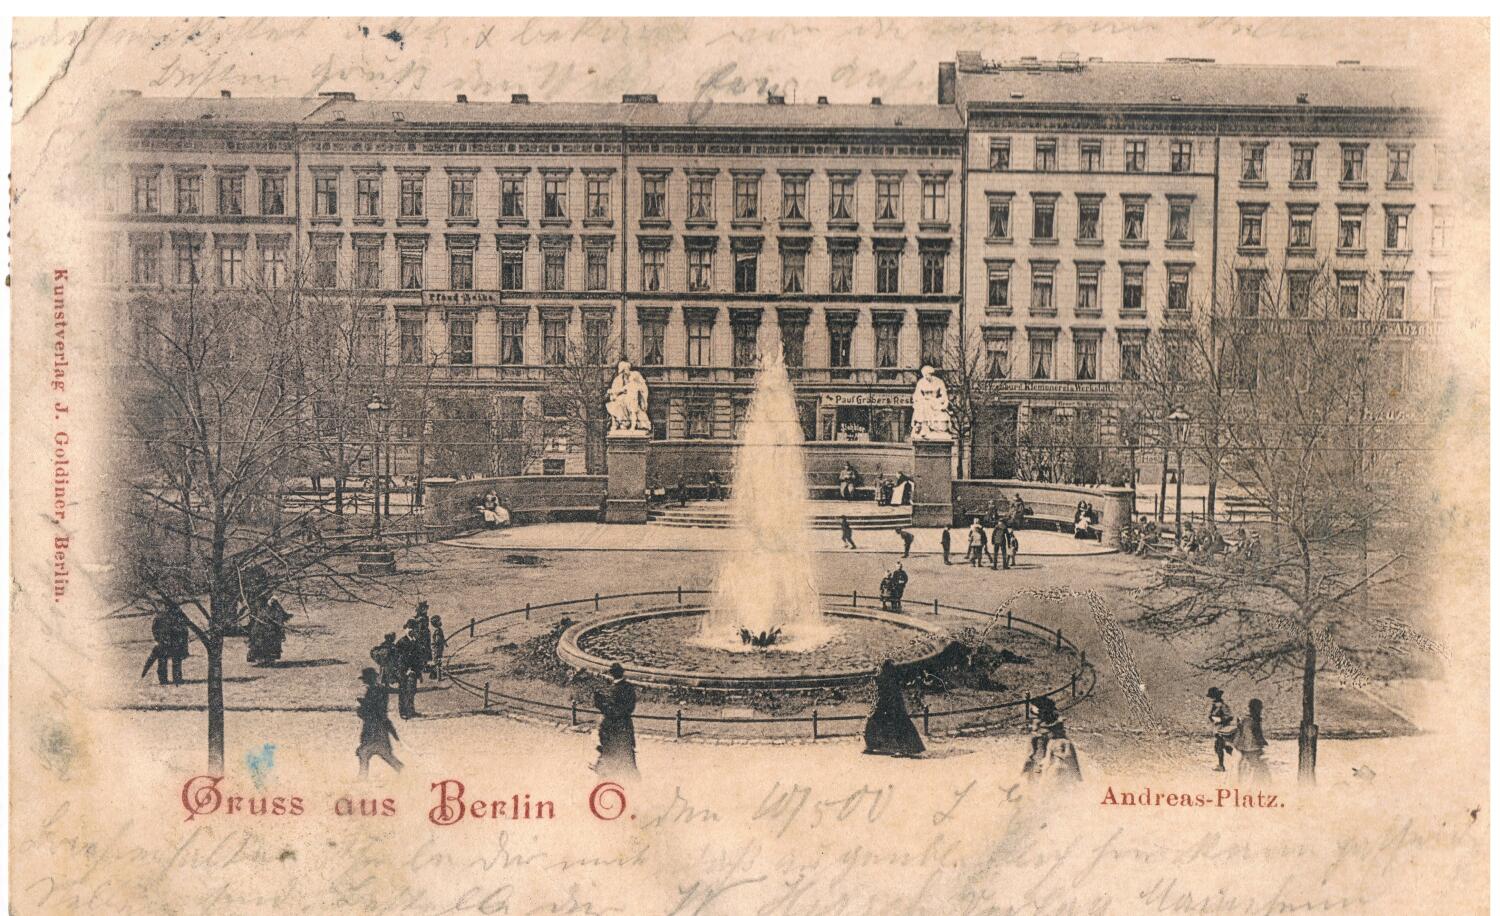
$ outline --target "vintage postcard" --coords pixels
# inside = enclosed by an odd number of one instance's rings
[[[15,21],[12,86],[11,913],[807,914],[1483,913],[1489,900],[1489,21],[1473,19],[101,19]]]

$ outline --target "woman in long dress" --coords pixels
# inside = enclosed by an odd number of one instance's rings
[[[635,739],[632,716],[636,705],[636,690],[625,678],[623,666],[617,663],[610,667],[610,683],[607,689],[594,692],[594,703],[603,716],[599,730],[598,760],[594,768],[599,775],[613,777],[637,775]]]
[[[1232,739],[1234,749],[1240,753],[1240,761],[1238,771],[1239,780],[1243,782],[1261,782],[1269,779],[1269,773],[1264,757],[1264,751],[1267,746],[1262,730],[1261,717],[1263,706],[1262,701],[1258,699],[1249,700],[1247,715],[1240,719]]]
[[[1036,781],[1064,784],[1081,782],[1081,772],[1075,746],[1067,734],[1063,718],[1059,715],[1055,702],[1046,696],[1032,699],[1031,751],[1023,768],[1023,774]]]
[[[925,752],[925,746],[908,713],[900,675],[893,660],[886,659],[875,681],[876,691],[876,703],[866,722],[864,734],[866,746],[864,753],[897,756],[915,756]]]

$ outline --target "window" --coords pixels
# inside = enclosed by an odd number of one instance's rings
[[[714,178],[709,175],[694,175],[689,178],[688,201],[688,220],[713,220],[713,196]]]
[[[501,317],[499,324],[499,362],[505,365],[519,365],[524,363],[524,342],[525,318],[512,316],[510,317]]]
[[[663,249],[646,249],[641,252],[642,278],[642,290],[652,292],[661,290],[666,267],[666,256],[667,252]]]
[[[830,221],[854,221],[856,212],[855,203],[855,177],[847,175],[830,176]]]
[[[1122,242],[1129,242],[1142,243],[1146,242],[1146,225],[1147,205],[1145,200],[1126,198],[1123,204]]]
[[[399,179],[400,197],[400,217],[407,218],[422,218],[425,213],[425,178],[420,175],[404,175]]]
[[[1097,380],[1099,371],[1099,350],[1100,338],[1091,335],[1083,337],[1076,337],[1074,341],[1074,358],[1075,378],[1079,380]]]
[[[1035,143],[1034,168],[1040,172],[1051,172],[1057,170],[1057,145],[1055,140],[1045,139],[1038,139]]]
[[[1238,272],[1237,294],[1239,315],[1243,317],[1255,317],[1259,314],[1261,301],[1264,295],[1265,283],[1265,274],[1258,270],[1243,270]]]
[[[662,366],[664,362],[666,321],[658,319],[643,319],[641,323],[641,361],[644,366]]]
[[[420,317],[400,317],[398,321],[400,351],[399,356],[401,364],[406,365],[422,364],[425,360],[424,331],[424,319]]]
[[[544,174],[543,187],[544,219],[563,220],[568,219],[567,204],[567,176],[563,174]]]
[[[586,178],[586,219],[604,221],[611,219],[611,201],[610,176],[601,174],[589,174]],[[666,176],[657,176],[661,184],[661,198],[657,203],[657,214],[663,219],[666,213],[665,192]],[[643,218],[654,218],[649,207],[643,207]]]
[[[1266,145],[1262,143],[1243,144],[1241,150],[1241,181],[1249,183],[1264,183],[1266,179],[1265,161]]]
[[[475,208],[475,178],[470,174],[450,176],[449,219],[473,219],[476,213]]]
[[[991,137],[989,143],[989,168],[993,171],[1008,171],[1011,167],[1011,143],[1009,138]]]
[[[566,283],[566,265],[567,253],[565,249],[553,247],[544,250],[543,255],[544,260],[543,289],[547,291],[559,291],[565,289]]]
[[[1305,271],[1288,273],[1288,302],[1287,306],[1288,316],[1298,318],[1307,317],[1312,297],[1314,278],[1315,274]]]
[[[1434,186],[1441,188],[1446,187],[1451,184],[1455,172],[1454,159],[1454,154],[1451,148],[1443,145],[1436,145],[1434,149]]]
[[[175,176],[176,202],[176,213],[183,215],[196,215],[202,213],[202,175],[190,174],[179,174]]]
[[[1193,205],[1192,199],[1169,199],[1169,210],[1168,243],[1175,243],[1186,244],[1191,242],[1192,209]]]
[[[802,367],[804,361],[804,350],[806,325],[805,320],[794,320],[787,316],[783,316],[779,322],[784,364],[790,368]]]
[[[1366,180],[1366,148],[1362,145],[1344,145],[1341,150],[1341,160],[1340,181],[1344,184],[1363,184]]]
[[[380,216],[381,179],[375,175],[358,175],[356,179],[356,217],[365,218],[371,218]]]
[[[244,265],[245,251],[242,246],[220,246],[216,249],[217,257],[217,282],[220,287],[237,287],[243,284],[244,278]]]
[[[1079,154],[1081,172],[1096,172],[1102,170],[1102,144],[1098,141],[1080,141]]]
[[[1078,265],[1077,270],[1076,295],[1076,308],[1078,312],[1097,312],[1101,309],[1099,296],[1100,268],[1096,265]]]
[[[1407,281],[1403,278],[1394,278],[1388,277],[1385,282],[1384,299],[1385,318],[1395,320],[1404,319],[1406,315],[1407,297]]]
[[[852,292],[854,267],[854,251],[850,249],[836,249],[830,252],[830,292],[846,294]]]
[[[1388,149],[1388,160],[1387,181],[1388,185],[1410,185],[1412,180],[1411,173],[1411,164],[1412,148],[1404,146],[1393,146]]]
[[[1030,378],[1035,379],[1049,379],[1053,377],[1053,367],[1054,339],[1050,337],[1034,337],[1029,340],[1030,356]]]
[[[692,366],[709,366],[712,361],[711,336],[712,332],[712,321],[701,317],[690,317],[687,321],[687,365]]]
[[[135,174],[133,178],[133,212],[139,214],[154,214],[159,212],[159,175],[155,173]]]
[[[758,322],[746,320],[736,320],[731,324],[732,338],[732,365],[736,367],[752,367],[756,364],[759,327]]]
[[[586,265],[586,289],[592,291],[600,291],[609,289],[609,254],[607,249],[601,248],[591,248],[585,251]]]
[[[921,221],[931,223],[948,223],[949,211],[947,189],[948,182],[946,177],[924,176],[922,180],[922,210]]]
[[[742,251],[735,253],[735,271],[734,275],[735,293],[752,293],[757,291],[758,279],[758,253]]]
[[[1033,198],[1033,227],[1032,236],[1034,240],[1050,240],[1055,239],[1055,199],[1049,198]]]
[[[1432,318],[1446,318],[1451,314],[1452,292],[1451,283],[1445,278],[1434,278],[1431,294]]]
[[[897,366],[899,361],[899,337],[901,325],[899,321],[881,320],[875,323],[875,367],[880,368],[893,368]]]
[[[449,364],[454,365],[473,365],[473,340],[474,318],[466,316],[451,316],[448,320],[448,329],[449,335],[448,348]]]
[[[806,285],[806,252],[798,250],[783,250],[781,254],[782,264],[782,293],[801,293],[805,291]]]
[[[1454,219],[1451,211],[1444,208],[1434,207],[1432,219],[1432,234],[1431,245],[1434,251],[1447,251],[1451,245],[1454,233]]]
[[[1125,337],[1120,340],[1120,379],[1128,381],[1140,381],[1144,347],[1141,339],[1134,337]]]
[[[901,176],[881,175],[876,178],[876,220],[884,222],[896,222],[901,220]]]
[[[851,344],[853,327],[851,323],[840,322],[829,326],[829,366],[833,368],[848,368],[851,364]]]
[[[877,251],[876,256],[876,293],[899,293],[899,269],[900,253],[893,251]]]
[[[338,243],[334,241],[319,241],[314,243],[312,248],[313,286],[321,288],[335,288],[338,284]]]
[[[260,211],[262,215],[285,215],[286,179],[285,175],[276,175],[263,175],[260,179]]]
[[[1365,249],[1363,233],[1364,212],[1362,207],[1358,209],[1341,209],[1339,217],[1339,224],[1338,247],[1342,252],[1361,252]]]
[[[158,284],[160,280],[160,249],[158,244],[138,242],[132,245],[132,268],[131,279],[134,284]]]
[[[399,255],[399,261],[400,285],[403,290],[421,290],[424,286],[424,276],[423,251],[419,249],[401,249]]]
[[[523,221],[525,217],[525,192],[524,177],[519,175],[502,175],[500,179],[500,219],[505,220],[514,220]]]
[[[1264,248],[1263,224],[1264,220],[1264,205],[1251,206],[1241,205],[1239,241],[1239,248]]]
[[[1145,172],[1147,164],[1147,147],[1146,140],[1126,140],[1124,145],[1125,171],[1130,172]]]
[[[1090,197],[1080,197],[1078,204],[1078,228],[1077,237],[1079,242],[1097,242],[1100,238],[1099,232],[1100,212],[1100,198],[1092,196]]]
[[[936,321],[922,321],[919,326],[920,362],[924,365],[928,365],[940,370],[943,366],[944,342],[946,330],[946,325]]]
[[[992,310],[1008,312],[1011,308],[1010,299],[1010,266],[1006,264],[990,264],[988,268],[987,307]]]
[[[333,175],[317,175],[314,180],[315,192],[314,205],[314,216],[319,217],[337,217],[339,204],[338,197],[338,177]]]
[[[1172,141],[1170,148],[1170,172],[1175,173],[1188,173],[1192,171],[1192,165],[1193,145],[1191,141]]]
[[[1034,313],[1049,313],[1055,311],[1054,290],[1054,268],[1050,265],[1034,265],[1032,267],[1032,281],[1030,311]]]
[[[279,244],[267,244],[263,242],[260,244],[261,262],[261,282],[269,288],[279,288],[285,283],[287,276],[287,249],[285,245]]]
[[[988,237],[995,240],[1005,240],[1011,238],[1011,201],[1009,197],[991,196],[989,200]]]
[[[450,268],[449,283],[450,289],[461,290],[470,290],[474,288],[473,267],[473,250],[469,249],[451,251],[449,255],[450,261]]]
[[[1182,381],[1188,379],[1191,363],[1187,341],[1179,335],[1174,335],[1166,339],[1165,351],[1166,373],[1168,381]]]
[[[519,249],[502,249],[500,253],[500,288],[504,291],[518,291],[524,289],[524,252]]]
[[[929,251],[921,253],[922,273],[922,294],[940,294],[944,292],[945,278],[945,253],[938,251]]]
[[[1169,311],[1180,313],[1185,313],[1190,309],[1191,283],[1191,268],[1187,266],[1169,266],[1168,273],[1167,302],[1166,306]]]
[[[374,289],[379,288],[381,279],[380,272],[380,248],[374,245],[355,245],[355,284],[358,289]]]
[[[523,438],[525,407],[525,398],[517,396],[504,396],[498,399],[495,437],[499,440],[517,440]]]
[[[1005,379],[1009,377],[1010,371],[1010,338],[1006,336],[998,336],[986,339],[986,353],[987,359],[986,370],[989,379]]]
[[[789,176],[782,177],[782,190],[781,219],[791,221],[806,221],[808,217],[808,180],[806,176]]]
[[[544,317],[542,322],[543,330],[543,353],[544,363],[548,365],[562,365],[566,363],[567,353],[568,318]]]
[[[735,175],[734,180],[734,219],[741,220],[760,220],[759,197],[760,177],[756,175]]]
[[[712,280],[712,250],[705,248],[692,248],[687,251],[688,267],[688,278],[687,285],[689,291],[705,291],[710,288]]]
[[[1405,252],[1411,250],[1409,231],[1410,215],[1410,208],[1387,208],[1386,219],[1385,249],[1392,251]]]
[[[1314,183],[1315,169],[1315,147],[1308,145],[1294,145],[1292,149],[1291,170],[1290,180],[1294,183]]]
[[[1311,250],[1314,246],[1314,211],[1308,208],[1294,207],[1289,210],[1288,243],[1288,249]]]
[[[1360,303],[1362,279],[1350,276],[1340,276],[1338,282],[1338,299],[1339,317],[1343,319],[1358,319],[1360,312]]]
[[[691,397],[683,401],[684,421],[684,437],[692,439],[704,439],[711,438],[713,434],[713,401],[705,397]]]
[[[239,215],[243,213],[244,191],[244,177],[240,175],[223,175],[218,177],[218,213],[225,215]]]
[[[1145,309],[1144,295],[1145,285],[1145,267],[1141,265],[1124,265],[1122,269],[1122,293],[1121,308],[1123,312],[1132,313],[1143,313]]]
[[[661,220],[666,218],[667,206],[667,175],[659,173],[647,173],[642,176],[642,219]]]

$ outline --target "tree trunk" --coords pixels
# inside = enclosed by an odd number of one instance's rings
[[[1160,487],[1157,502],[1156,515],[1158,526],[1164,523],[1169,459],[1169,449],[1162,447],[1162,462],[1160,480]]]
[[[211,775],[222,775],[224,771],[225,743],[225,729],[223,685],[223,637],[215,634],[203,640],[207,661],[206,683],[207,687],[208,741],[208,770]]]
[[[1210,473],[1205,508],[1206,517],[1210,522],[1214,521],[1216,514],[1216,498],[1218,474],[1216,469],[1211,468]]]
[[[1302,716],[1299,728],[1298,749],[1298,770],[1299,782],[1308,785],[1314,785],[1317,747],[1317,726],[1315,722],[1315,698],[1317,649],[1310,636],[1305,649],[1304,666],[1302,676]]]

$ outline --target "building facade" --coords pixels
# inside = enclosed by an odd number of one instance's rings
[[[109,279],[127,308],[163,291],[300,283],[353,303],[375,362],[421,370],[443,417],[470,425],[496,456],[488,467],[434,468],[440,472],[553,473],[597,467],[603,432],[579,423],[578,394],[559,381],[578,368],[630,359],[652,384],[653,435],[662,439],[735,439],[762,346],[778,344],[793,375],[805,437],[812,440],[898,442],[908,438],[911,390],[920,365],[944,366],[974,348],[999,394],[977,425],[967,472],[975,476],[1017,476],[1018,440],[1028,428],[1064,423],[1103,444],[1118,438],[1117,406],[1152,340],[1232,294],[1252,302],[1315,269],[1337,279],[1342,315],[1400,320],[1419,337],[1452,306],[1453,272],[1446,260],[1456,231],[1449,156],[1404,73],[1371,67],[1228,67],[1197,59],[1139,64],[1073,60],[992,62],[966,52],[940,66],[937,104],[732,103],[681,104],[633,94],[611,103],[370,101],[337,91],[312,99],[150,99],[124,93],[111,108],[97,208]]]

